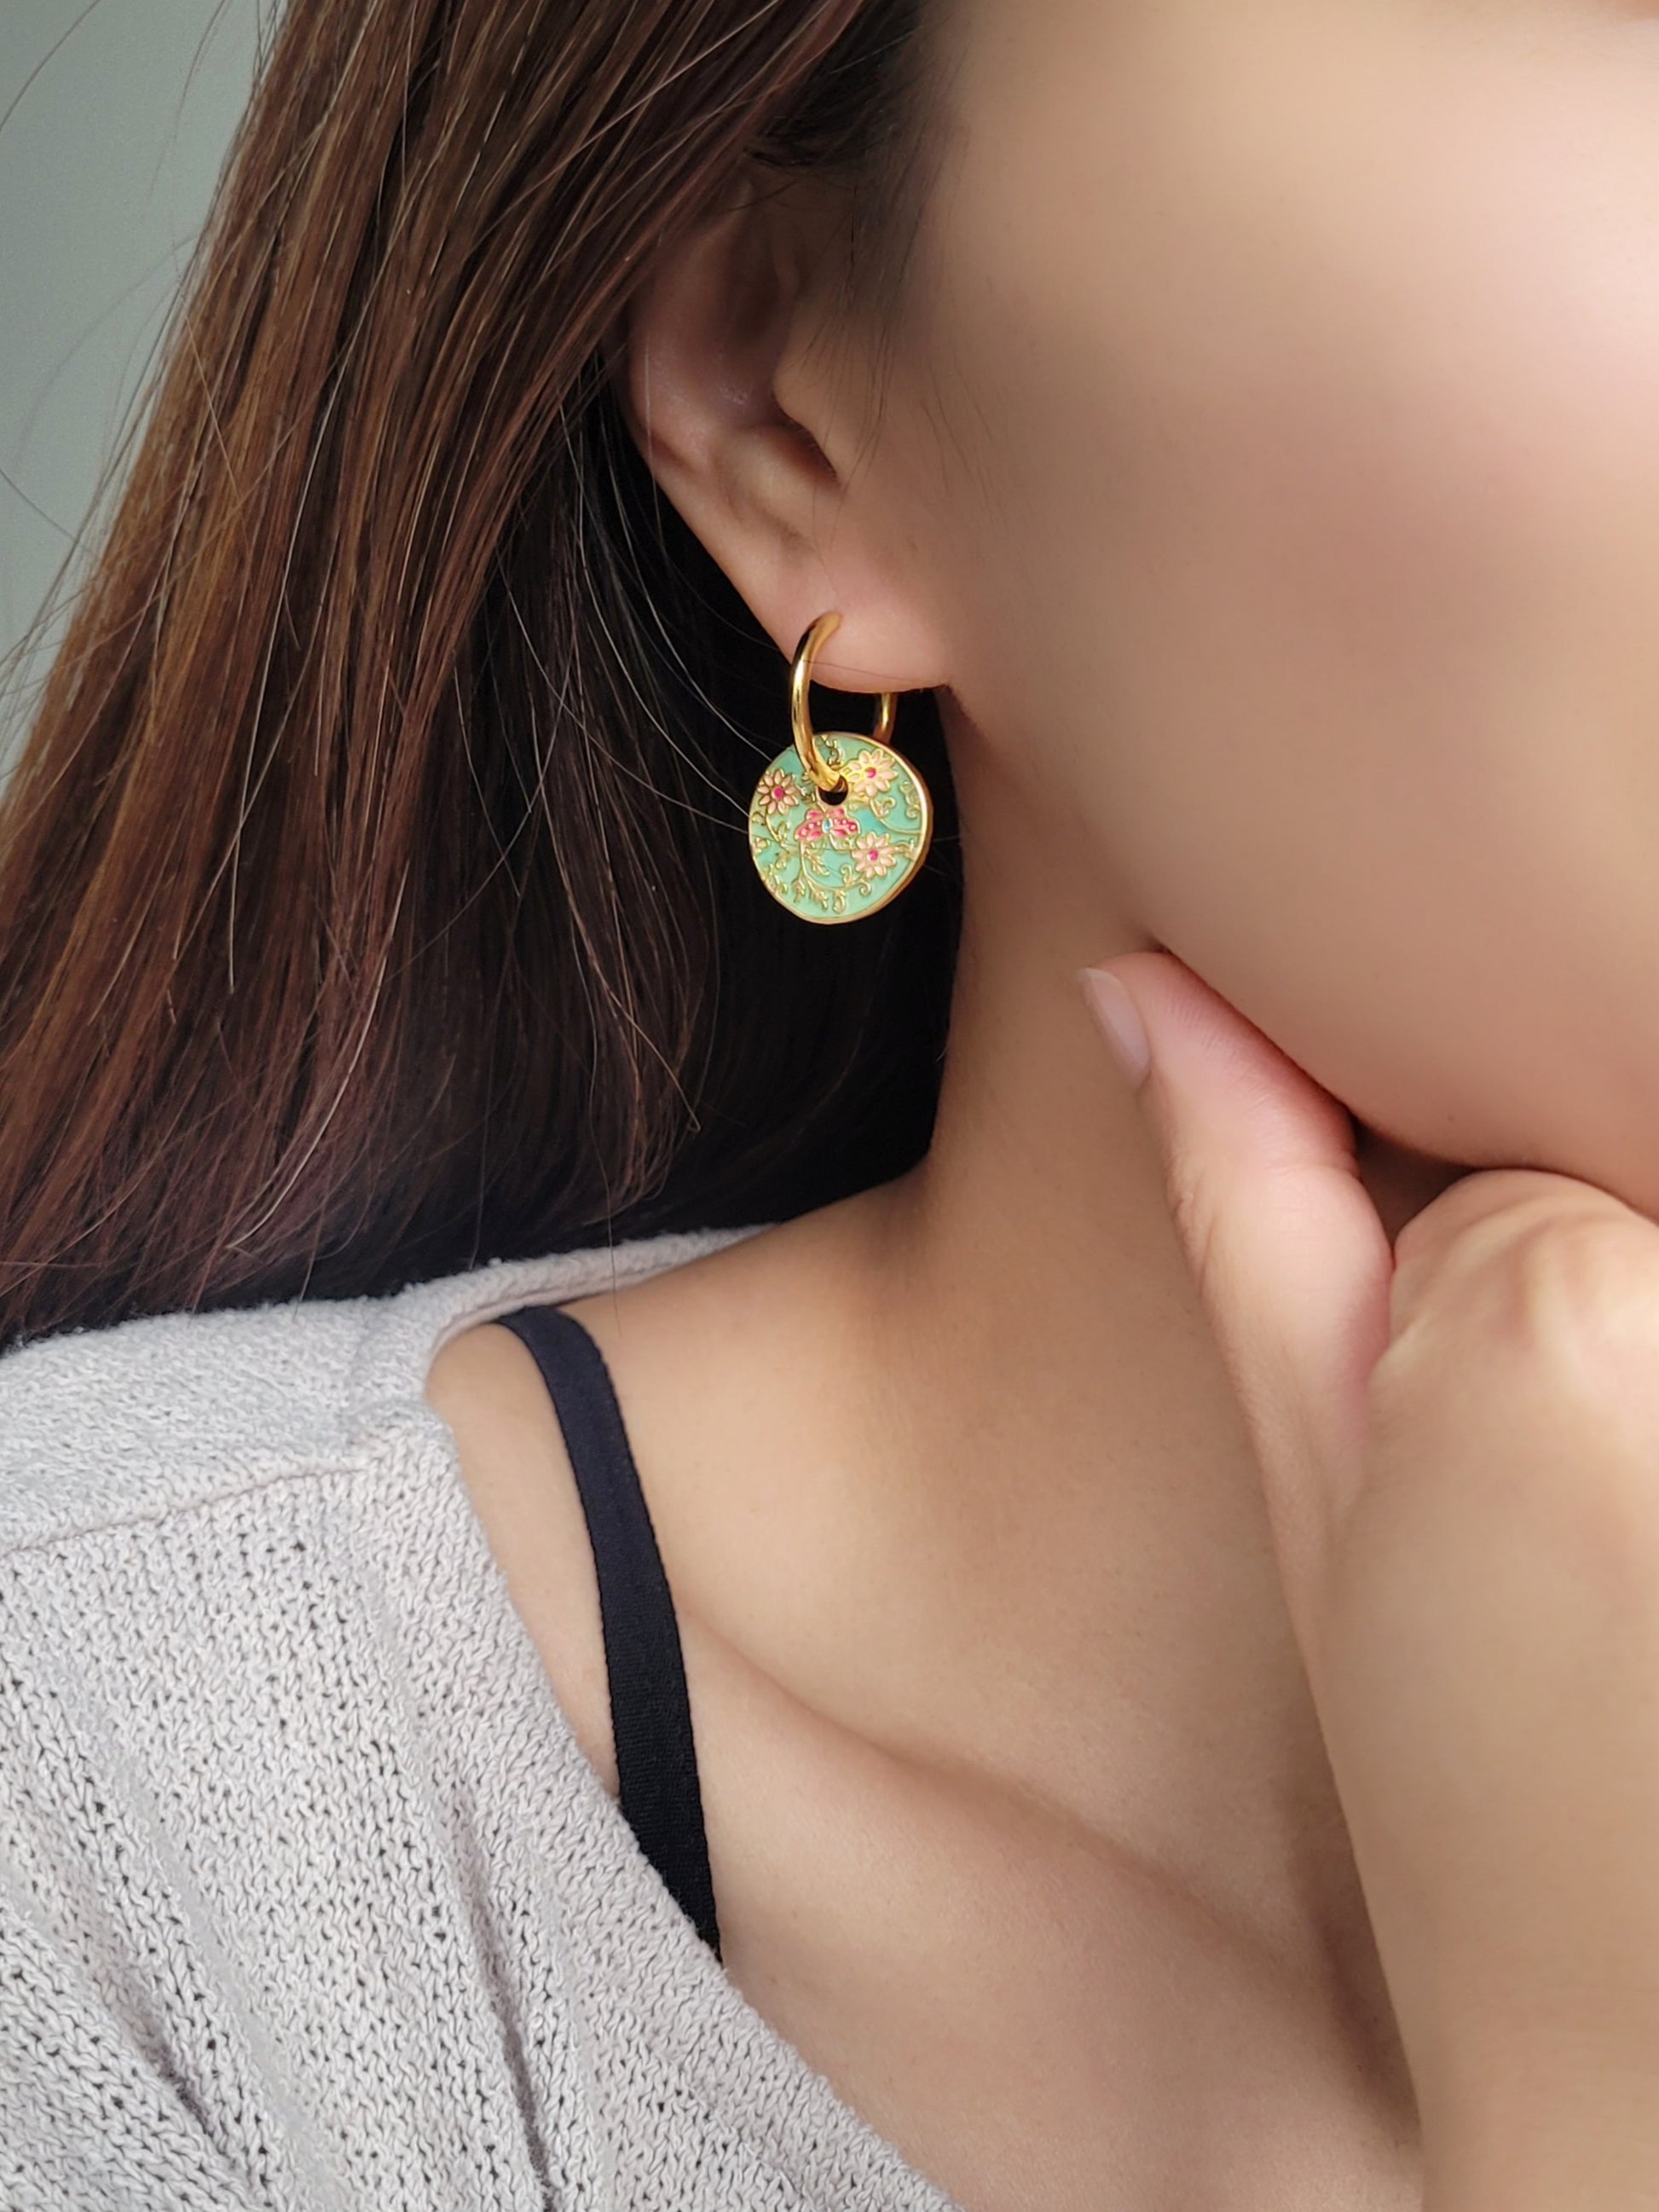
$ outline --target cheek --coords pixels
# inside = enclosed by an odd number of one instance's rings
[[[992,440],[991,525],[957,536],[966,706],[1085,816],[1106,872],[1146,933],[1180,953],[1365,1121],[1408,1146],[1472,1164],[1527,1159],[1603,1181],[1659,1209],[1659,55],[1650,40],[1634,70],[1607,37],[1552,54],[1390,48],[1345,107],[1348,55],[1309,124],[1305,82],[1268,76],[1243,113],[1139,112],[1095,202],[1075,179],[1062,288],[1042,256],[986,258],[991,281],[951,307]],[[1133,239],[1109,220],[1131,181],[1139,187]]]

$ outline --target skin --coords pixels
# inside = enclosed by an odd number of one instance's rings
[[[1659,1032],[1644,1017],[1659,987],[1659,20],[1607,0],[956,0],[930,29],[940,60],[922,229],[896,297],[847,304],[842,202],[819,185],[742,196],[662,257],[630,326],[628,395],[656,474],[784,650],[828,607],[843,615],[821,673],[851,690],[940,687],[963,823],[966,925],[937,1140],[912,1176],[578,1311],[611,1360],[681,1616],[731,1974],[852,2104],[971,2211],[1419,2206],[1424,2173],[1417,2101],[1277,1563],[1256,1449],[1170,1217],[1158,1145],[1106,1060],[1074,978],[1084,964],[1167,946],[1365,1125],[1364,1179],[1393,1230],[1470,1165],[1551,1169],[1659,1212]],[[444,1348],[428,1388],[553,1685],[597,1767],[614,1784],[591,1565],[554,1421],[523,1348],[487,1327]]]
[[[1635,2212],[1659,2203],[1659,1224],[1596,1186],[1553,1173],[1507,1168],[1464,1176],[1391,1237],[1358,1172],[1352,1116],[1170,954],[1136,953],[1091,975],[1160,1137],[1173,1212],[1255,1443],[1283,1583],[1334,1771],[1419,2103],[1428,2212]]]

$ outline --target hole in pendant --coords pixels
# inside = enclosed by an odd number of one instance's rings
[[[848,796],[848,787],[844,780],[833,787],[815,787],[817,798],[821,804],[830,806],[840,806]]]

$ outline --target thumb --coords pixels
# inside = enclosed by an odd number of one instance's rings
[[[1346,1109],[1180,961],[1168,953],[1133,953],[1082,972],[1086,994],[1139,1092],[1161,1152],[1173,1221],[1256,1450],[1280,1570],[1297,1636],[1309,1656],[1328,1545],[1361,1483],[1368,1377],[1389,1340],[1392,1252],[1387,1231],[1358,1173],[1354,1125]]]

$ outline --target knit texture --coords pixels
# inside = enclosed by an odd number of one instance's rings
[[[744,1999],[674,1903],[572,1736],[462,1483],[452,1437],[422,1395],[440,1344],[475,1321],[653,1274],[747,1233],[722,1231],[490,1267],[386,1297],[159,1318],[24,1345],[0,1358],[0,2205],[5,2212],[780,2212],[800,2207],[952,2212],[948,2199],[862,2121]]]

